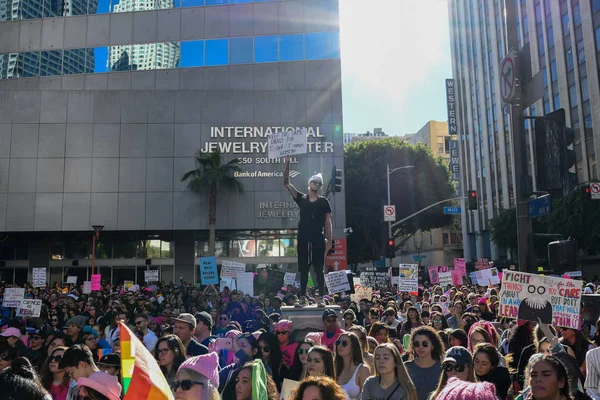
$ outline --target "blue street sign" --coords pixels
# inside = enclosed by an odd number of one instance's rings
[[[532,218],[544,215],[551,214],[551,200],[550,195],[546,195],[536,199],[528,201],[528,217]]]
[[[413,257],[414,261],[418,261],[417,262],[421,261],[426,258],[426,255],[413,255]]]
[[[461,214],[461,207],[444,207],[443,213],[446,214]]]
[[[381,260],[373,260],[373,263],[374,267],[385,267],[385,264],[386,262],[387,261],[379,259]]]

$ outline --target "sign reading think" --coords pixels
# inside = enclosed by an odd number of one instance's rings
[[[100,291],[101,289],[101,274],[92,274],[91,277],[90,285],[90,289],[93,291],[95,290]]]
[[[461,275],[462,276],[466,276],[466,262],[464,258],[455,258],[454,261],[454,270],[459,271]]]
[[[246,272],[246,264],[242,263],[225,260],[222,263],[221,273],[221,277],[237,277],[239,272],[240,273]]]
[[[5,307],[15,308],[19,306],[20,302],[24,299],[25,288],[7,288],[4,290],[4,294],[2,306]]]
[[[268,138],[268,155],[269,159],[274,159],[294,155],[307,153],[307,135],[308,133],[306,128],[297,128],[273,133]]]
[[[17,308],[16,312],[16,316],[27,317],[39,317],[41,312],[42,299],[24,299],[20,301],[20,305]]]
[[[32,270],[32,274],[33,286],[36,287],[45,287],[46,285],[46,268],[41,267],[43,268],[33,268]]]
[[[526,320],[538,322],[538,318],[542,323],[579,330],[581,326],[580,308],[582,289],[582,281],[545,276],[505,270],[503,276],[503,282],[500,294],[499,316]]]
[[[381,288],[385,288],[390,286],[390,279],[389,272],[387,267],[363,267],[360,277],[363,286],[376,290]]]
[[[398,290],[404,292],[418,292],[418,264],[400,264],[399,283]]]
[[[216,257],[204,257],[200,259],[199,265],[201,282],[204,285],[214,284],[218,284],[219,282],[217,268]]]
[[[67,280],[67,284],[76,284],[77,282],[77,276],[68,276]]]
[[[146,270],[145,273],[145,282],[149,283],[150,282],[158,282],[159,280],[159,271],[157,270]]]
[[[350,286],[347,275],[345,271],[335,271],[337,272],[332,272],[325,275],[325,282],[327,286],[328,290],[330,294],[343,293],[341,292],[351,291]]]

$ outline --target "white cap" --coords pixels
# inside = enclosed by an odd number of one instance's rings
[[[323,183],[323,179],[321,173],[318,173],[310,177],[309,182],[309,183],[313,181],[317,181],[321,182],[321,184]]]

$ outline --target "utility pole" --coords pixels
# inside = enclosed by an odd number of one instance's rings
[[[385,166],[387,167],[386,171],[387,185],[387,205],[391,205],[391,196],[390,179],[390,175],[394,172],[398,170],[411,168],[415,167],[411,165],[399,167],[398,168],[390,169],[390,165],[388,164]],[[392,221],[388,221],[388,240],[393,240],[392,231]],[[392,265],[392,258],[390,258],[390,268]]]

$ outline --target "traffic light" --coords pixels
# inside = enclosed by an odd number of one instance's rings
[[[577,187],[577,179],[575,167],[576,159],[573,145],[575,138],[575,131],[571,128],[566,127],[565,110],[560,109],[541,117],[535,118],[536,166],[537,174],[537,190],[550,193],[554,199],[569,195]]]
[[[469,190],[468,193],[468,209],[471,210],[476,210],[478,209],[478,205],[477,192],[476,190]]]
[[[583,200],[590,200],[591,198],[591,192],[590,185],[584,185],[580,187],[581,193],[581,195]]]
[[[337,193],[341,192],[342,188],[342,184],[343,172],[342,170],[338,169],[334,166],[332,175],[334,180],[334,188],[333,192],[336,193],[337,191]]]
[[[386,251],[386,258],[392,259],[395,258],[395,241],[393,238],[389,238],[387,242]]]

